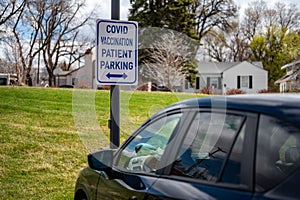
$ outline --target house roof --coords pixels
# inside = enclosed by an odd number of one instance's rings
[[[205,74],[206,73],[214,73],[220,74],[229,69],[239,64],[244,63],[242,62],[199,62],[198,65],[198,69],[199,73]],[[263,69],[263,66],[261,62],[255,62],[251,63],[246,61],[243,62],[249,63],[256,67]]]
[[[228,69],[237,64],[236,62],[230,62],[232,63],[226,62],[199,62],[198,65],[198,71],[201,73],[221,73],[227,69]]]
[[[300,70],[298,70],[291,74],[283,76],[283,77],[276,81],[275,80],[275,84],[279,84],[285,82],[294,81],[298,79],[299,77],[300,79]]]
[[[79,67],[68,71],[61,71],[56,75],[63,76],[67,76],[72,73],[82,68],[83,67]]]
[[[298,61],[295,61],[291,63],[285,65],[280,68],[283,69],[299,64],[300,64],[300,60],[296,60]]]

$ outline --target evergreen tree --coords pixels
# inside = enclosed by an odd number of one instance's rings
[[[130,0],[131,7],[129,16],[129,20],[139,21],[139,26],[144,27],[150,27],[148,26],[155,27],[163,27],[163,18],[164,10],[167,4],[165,0]]]
[[[130,10],[129,20],[138,21],[140,27],[153,27],[166,28],[180,32],[185,34],[190,37],[194,39],[199,39],[194,29],[195,23],[195,15],[189,10],[194,1],[195,0],[130,0],[131,6],[132,6]]]

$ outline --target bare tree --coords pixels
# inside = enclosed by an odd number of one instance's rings
[[[298,8],[292,4],[288,5],[284,3],[277,3],[272,7],[268,7],[267,3],[263,0],[258,0],[250,3],[245,10],[245,14],[241,23],[229,22],[228,28],[221,30],[217,28],[211,29],[204,38],[204,46],[209,57],[220,62],[231,61],[240,61],[253,59],[259,55],[253,55],[260,52],[259,45],[255,45],[258,49],[254,52],[250,49],[250,45],[256,36],[266,35],[268,38],[273,29],[274,30],[280,29],[282,32],[282,37],[278,37],[278,39],[283,40],[285,35],[288,31],[294,31],[299,30],[300,25],[299,21],[300,15]],[[264,56],[262,53],[258,56]]]
[[[144,61],[144,76],[148,77],[152,79],[158,83],[163,85],[167,87],[168,89],[173,90],[176,83],[180,83],[185,79],[188,74],[188,70],[185,70],[187,65],[190,64],[193,53],[191,45],[188,40],[190,40],[182,34],[176,34],[172,31],[164,33],[161,37],[151,44],[148,50],[149,55],[148,59]]]
[[[266,1],[262,0],[258,0],[250,3],[246,9],[244,19],[243,17],[242,27],[244,34],[246,34],[250,42],[256,34],[263,34],[267,32],[270,27],[280,28],[283,30],[290,30],[295,31],[299,30],[300,26],[300,14],[299,10],[295,4],[288,4],[280,2],[277,2],[274,7],[268,7]]]
[[[16,73],[17,77],[18,84],[20,84],[22,77],[23,73],[24,75],[23,70],[24,70],[19,61],[20,56],[19,56],[18,52],[19,53],[18,47],[12,43],[8,43],[5,49],[4,50],[4,57],[7,64],[8,62],[8,66],[6,67],[10,68],[9,71],[6,72],[11,73]]]
[[[245,10],[244,18],[242,22],[242,29],[244,34],[245,34],[249,41],[251,41],[256,34],[260,31],[262,30],[262,22],[265,11],[267,8],[266,2],[262,0],[259,0],[251,2]]]
[[[275,4],[275,8],[277,15],[277,23],[279,27],[288,29],[294,31],[299,30],[300,26],[300,14],[299,10],[295,4],[290,4],[288,5],[284,3],[278,2]]]
[[[209,60],[214,60],[220,62],[224,62],[228,60],[228,50],[225,35],[223,32],[219,33],[217,31],[211,30],[204,38],[204,48],[207,53],[208,57],[209,55]]]
[[[15,60],[12,60],[16,57],[15,56],[11,56],[11,52],[7,49],[9,48],[4,48],[2,52],[4,60],[0,58],[0,72],[5,73],[13,74],[17,73],[18,68],[19,70],[18,66],[14,65],[16,64]]]
[[[200,41],[208,32],[214,28],[218,27],[219,29],[223,30],[229,27],[230,27],[230,22],[236,17],[237,7],[234,2],[233,0],[195,0],[193,6],[191,7],[191,11],[196,14],[195,15],[196,19],[196,24],[195,29],[199,37]]]
[[[63,0],[59,0],[48,4],[44,3],[45,18],[44,16],[40,31],[41,39],[46,43],[43,46],[43,59],[49,75],[49,85],[52,86],[54,79],[53,72],[57,67],[61,58],[64,57],[68,57],[68,69],[75,62],[79,60],[83,55],[78,52],[80,48],[86,45],[90,45],[86,41],[79,37],[80,28],[84,26],[94,13],[92,11],[89,15],[84,17],[79,16],[80,11],[84,8],[85,2],[83,1],[76,1],[72,2]]]
[[[25,44],[22,44],[22,36],[27,32],[23,29],[22,31],[18,32],[18,27],[20,26],[25,27],[24,23],[22,23],[22,19],[24,16],[26,5],[25,3],[24,6],[19,10],[18,14],[11,17],[10,22],[10,29],[12,33],[14,38],[9,38],[7,42],[8,44],[11,48],[12,56],[14,56],[13,60],[15,61],[17,69],[16,68],[18,75],[18,84],[22,84],[22,83],[26,82],[26,74],[30,75],[29,74],[31,67],[28,63],[27,60],[33,57],[29,55],[31,54],[26,52],[24,52],[28,49],[24,50],[23,45],[25,46]]]
[[[0,3],[0,26],[6,23],[7,21],[21,10],[22,10],[26,3],[26,0],[21,1],[19,2],[15,0],[1,0]]]
[[[85,17],[81,11],[85,9],[85,1],[81,0],[69,1],[60,0],[56,1],[25,1],[24,5],[6,22],[10,36],[5,42],[11,47],[11,56],[16,56],[15,60],[22,69],[17,71],[21,72],[19,81],[31,85],[31,70],[38,58],[40,61],[40,55],[42,55],[43,61],[43,66],[45,66],[49,75],[49,85],[53,85],[53,71],[62,59],[67,60],[68,69],[84,55],[78,52],[87,45],[87,41],[83,39],[79,33],[81,27],[83,27],[93,14],[93,12],[89,12]]]
[[[204,42],[206,51],[209,57],[219,62],[240,62],[249,59],[250,53],[249,42],[246,35],[242,31],[238,22],[232,22],[230,26],[226,31],[216,30],[210,31],[205,38]]]
[[[17,60],[18,58],[16,50],[16,47],[12,45],[15,42],[11,42],[12,36],[10,33],[10,27],[9,27],[11,20],[22,12],[23,12],[25,6],[27,1],[25,0],[20,1],[12,0],[1,0],[0,3],[0,41],[2,45],[7,47],[4,47],[3,54],[6,60],[2,62],[4,62],[8,64],[4,66],[7,68],[2,70],[7,72],[10,73],[17,73],[19,81],[22,77],[20,76],[21,72],[19,71],[23,71],[20,67]],[[14,49],[9,54],[8,52],[8,48],[6,48],[10,46]]]

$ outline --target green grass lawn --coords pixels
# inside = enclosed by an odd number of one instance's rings
[[[0,144],[0,199],[73,199],[73,193],[76,177],[80,168],[87,165],[86,156],[89,152],[109,145],[109,131],[107,124],[109,117],[109,91],[82,90],[64,89],[17,87],[0,87]],[[135,92],[121,92],[121,143],[125,140],[142,122],[155,112],[164,107],[180,100],[196,97],[191,94],[159,93]]]

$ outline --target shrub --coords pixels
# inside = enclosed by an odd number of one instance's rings
[[[99,90],[110,90],[110,85],[98,85],[97,88]]]
[[[76,85],[76,88],[86,89],[91,88],[90,84],[84,81],[80,81],[82,82],[78,82]]]
[[[274,89],[270,88],[266,89],[263,89],[258,91],[258,93],[272,93],[276,92]]]
[[[142,91],[148,91],[149,88],[147,87],[149,87],[148,84],[144,84],[139,86],[138,86],[137,90]]]
[[[226,94],[227,95],[243,94],[245,94],[245,91],[244,91],[240,89],[231,89],[227,91]]]
[[[214,90],[212,88],[208,87],[206,87],[202,88],[199,92],[199,93],[204,94],[214,94]]]

